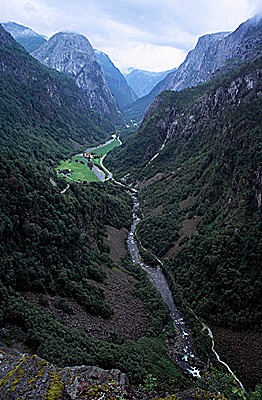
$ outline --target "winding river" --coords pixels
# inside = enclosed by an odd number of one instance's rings
[[[173,322],[174,328],[176,335],[176,341],[174,355],[175,361],[188,373],[195,377],[199,378],[201,370],[198,366],[199,360],[194,353],[191,335],[187,327],[183,318],[175,304],[172,294],[165,276],[162,271],[160,266],[154,268],[144,263],[143,262],[140,256],[137,244],[135,240],[135,231],[137,226],[140,221],[139,217],[137,215],[137,211],[139,207],[139,202],[136,196],[132,194],[132,198],[134,202],[132,213],[133,217],[133,221],[130,232],[128,236],[128,246],[133,262],[139,264],[141,267],[147,274],[150,281],[159,292],[170,310],[170,315]]]
[[[150,281],[155,287],[161,295],[163,299],[168,306],[176,335],[175,351],[173,353],[174,361],[180,365],[184,371],[197,378],[201,378],[201,368],[198,366],[202,364],[198,358],[194,355],[193,343],[191,335],[187,327],[184,319],[177,307],[174,301],[173,296],[166,278],[159,264],[156,269],[146,264],[142,261],[135,238],[135,230],[140,221],[140,219],[137,214],[139,206],[138,198],[133,194],[131,194],[134,204],[132,211],[133,222],[128,237],[128,247],[133,262],[139,264],[141,267],[147,274]],[[211,329],[200,320],[198,320],[202,323],[203,329],[207,330],[212,342],[211,350],[215,354],[217,361],[226,367],[228,371],[233,377],[243,392],[239,395],[245,399],[244,390],[244,386],[227,364],[221,360],[219,354],[216,352],[215,347],[214,338]]]
[[[191,334],[187,327],[184,319],[177,307],[174,301],[173,296],[166,278],[160,266],[161,262],[159,260],[159,265],[155,268],[145,264],[142,260],[139,251],[135,238],[135,230],[140,221],[140,219],[137,214],[139,206],[139,201],[135,194],[133,194],[137,190],[133,189],[132,198],[134,205],[132,211],[133,222],[128,237],[128,247],[133,262],[140,265],[142,269],[146,272],[150,281],[155,287],[161,295],[168,307],[170,312],[170,316],[172,320],[176,336],[175,342],[176,341],[174,350],[172,355],[176,363],[180,365],[183,370],[195,378],[201,378],[201,362],[194,353],[193,342]],[[215,355],[218,362],[224,365],[234,378],[244,392],[244,388],[242,384],[227,364],[221,360],[219,355],[215,350],[214,338],[211,329],[200,321],[204,327],[202,328],[207,330],[212,342],[212,350]],[[104,181],[110,179],[116,184],[126,188],[126,185],[115,180],[112,173],[104,167],[103,162],[106,155],[104,155],[101,160],[101,165],[104,171],[99,170],[99,173],[103,171],[104,176],[99,176],[100,181]],[[167,138],[166,138],[159,151],[149,162],[149,164],[158,156],[160,152],[165,146]],[[116,135],[112,137],[114,138],[107,142],[106,144],[116,139]],[[105,179],[105,171],[109,175]],[[244,394],[241,398],[245,398]],[[118,138],[119,142],[122,144]]]

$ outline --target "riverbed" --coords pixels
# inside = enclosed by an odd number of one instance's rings
[[[174,353],[175,359],[174,361],[181,366],[183,370],[195,377],[200,378],[201,369],[198,367],[199,360],[194,353],[193,342],[190,332],[187,327],[184,319],[177,307],[174,301],[173,296],[166,278],[159,264],[156,268],[144,263],[141,258],[135,238],[135,234],[136,228],[140,221],[139,217],[137,215],[139,204],[138,198],[133,194],[132,197],[134,204],[132,212],[133,221],[128,238],[128,247],[133,262],[140,265],[142,269],[146,272],[150,281],[155,287],[161,295],[164,301],[168,305],[176,336],[175,352]]]

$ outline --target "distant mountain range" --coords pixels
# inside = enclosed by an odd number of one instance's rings
[[[257,56],[262,42],[261,27],[261,18],[255,17],[240,25],[238,29],[232,33],[226,32],[205,35],[199,39],[195,48],[189,52],[184,62],[177,69],[158,73],[140,70],[133,70],[124,77],[107,55],[99,51],[95,53],[90,43],[84,36],[68,33],[60,33],[55,35],[47,42],[44,38],[30,29],[15,23],[8,23],[4,24],[6,28],[27,50],[32,52],[33,45],[37,48],[33,52],[33,56],[49,67],[65,72],[75,79],[76,83],[84,90],[88,99],[90,106],[104,115],[110,116],[113,121],[119,123],[121,119],[118,110],[120,109],[129,120],[140,122],[144,115],[145,111],[159,93],[165,90],[179,91],[185,88],[194,86],[209,79],[213,74],[225,69],[229,69],[244,62],[246,58],[253,59]]]
[[[112,93],[116,100],[118,106],[120,110],[129,104],[135,101],[138,97],[132,88],[131,88],[126,79],[120,71],[113,63],[108,56],[108,55],[100,51],[96,50],[95,52],[97,57],[105,76],[105,78]]]
[[[231,69],[240,64],[245,62],[246,59],[253,60],[260,54],[262,43],[262,29],[261,18],[255,17],[240,25],[238,29],[232,33],[226,32],[205,35],[199,39],[195,48],[189,52],[185,60],[176,71],[170,73],[160,82],[156,85],[148,95],[141,98],[124,109],[124,112],[127,117],[138,122],[142,120],[145,111],[158,94],[165,90],[171,90],[178,91],[188,87],[194,86],[206,81],[215,73],[219,73],[220,70]]]
[[[176,67],[175,69],[167,71],[161,72],[154,72],[136,69],[132,69],[127,75],[126,73],[126,79],[128,83],[137,95],[139,98],[144,96],[148,94],[154,87],[170,73],[176,71]]]
[[[97,50],[94,54],[92,46],[84,36],[71,33],[62,34],[61,32],[57,34],[47,42],[46,38],[38,34],[29,28],[14,22],[3,23],[5,28],[16,40],[20,44],[30,53],[46,65],[68,74],[75,79],[77,84],[84,90],[89,100],[90,106],[102,113],[115,115],[114,119],[119,120],[119,116],[116,107],[121,110],[129,104],[135,101],[138,97],[131,88],[122,74],[114,65],[108,56],[104,53]],[[67,56],[61,61],[61,52],[67,52]],[[78,36],[78,48],[73,48],[76,42]],[[70,59],[71,66],[68,65],[66,59]],[[87,65],[82,69],[83,62]],[[80,58],[81,51],[83,53]],[[99,64],[97,68],[97,60]],[[40,47],[45,44],[45,47]],[[101,68],[103,72],[101,75]]]

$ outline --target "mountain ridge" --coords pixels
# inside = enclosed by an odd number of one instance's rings
[[[132,69],[127,75],[126,73],[126,78],[128,82],[138,96],[139,98],[144,96],[148,94],[154,87],[170,73],[174,70],[170,70],[161,72],[153,72],[144,70],[136,69]]]
[[[108,55],[98,50],[95,50],[98,60],[105,75],[108,84],[111,91],[115,98],[119,108],[122,110],[126,105],[131,103],[137,99],[137,95],[129,85],[126,79],[122,74],[119,69],[115,67],[115,66],[111,60]]]
[[[125,115],[129,118],[138,121],[142,120],[145,110],[159,93],[164,90],[173,90],[178,91],[198,84],[212,78],[214,73],[222,73],[224,69],[228,70],[233,69],[246,60],[253,60],[261,54],[261,34],[262,18],[255,17],[244,22],[232,33],[225,32],[214,34],[208,34],[199,39],[195,48],[189,52],[184,62],[180,65],[176,71],[168,75],[146,96],[138,100],[124,109]]]
[[[87,99],[89,106],[103,115],[110,119],[115,123],[120,123],[122,119],[120,113],[117,108],[115,100],[111,93],[103,73],[92,46],[86,37],[80,34],[59,32],[53,36],[39,48],[31,54],[49,68],[53,68],[68,75],[73,78],[78,87],[80,87]]]
[[[16,23],[14,22],[9,22],[5,23],[2,23],[3,27],[14,37],[19,44],[20,44],[30,53],[37,49],[39,47],[44,43],[46,42],[46,38],[42,35],[40,35],[34,31],[32,29]]]

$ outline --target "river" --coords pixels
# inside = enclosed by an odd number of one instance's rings
[[[187,327],[184,319],[176,305],[167,280],[159,264],[156,268],[145,264],[142,260],[139,251],[135,238],[135,230],[140,221],[140,219],[137,214],[139,206],[139,199],[133,194],[131,194],[134,204],[132,211],[133,222],[128,237],[128,247],[133,262],[140,265],[142,269],[146,272],[150,281],[155,287],[161,295],[163,299],[168,306],[176,335],[175,351],[173,353],[174,361],[181,366],[184,371],[197,378],[201,378],[201,368],[198,366],[202,364],[194,353],[193,342],[191,334]],[[210,328],[200,320],[204,329],[208,330],[208,335],[211,339],[212,343],[211,350],[215,354],[217,361],[223,365],[233,377],[238,384],[242,391],[238,393],[244,400],[245,398],[244,386],[227,364],[221,360],[219,355],[215,349],[214,337]]]
[[[142,269],[146,272],[150,281],[158,291],[169,308],[171,320],[172,320],[176,336],[175,348],[173,352],[174,361],[186,372],[196,378],[201,378],[201,368],[199,367],[202,363],[194,353],[193,340],[190,332],[187,327],[183,317],[176,305],[167,280],[161,268],[160,264],[155,268],[144,263],[141,258],[135,238],[135,234],[136,228],[140,221],[140,219],[137,214],[139,206],[139,199],[133,194],[131,194],[134,203],[132,211],[133,222],[128,237],[128,248],[133,262],[140,265]],[[202,323],[205,330],[206,328],[212,341],[212,351],[215,355],[218,362],[225,366],[244,392],[244,388],[242,384],[227,364],[221,360],[215,349],[215,345],[213,335],[211,329],[206,325]],[[103,161],[105,157],[104,155],[101,163],[104,170],[109,174],[107,179],[111,179],[114,183],[126,188],[126,185],[113,179],[113,174],[103,166]],[[161,147],[160,151],[164,148],[167,139],[166,138]],[[150,161],[150,162],[159,155],[159,151]],[[132,189],[134,194],[138,190]],[[114,136],[109,142],[116,139]],[[245,399],[245,395],[243,394],[240,396]]]
[[[141,267],[147,274],[150,281],[159,292],[170,310],[170,316],[173,322],[174,328],[176,335],[176,341],[174,354],[175,360],[185,371],[195,377],[199,378],[201,371],[198,366],[199,360],[194,353],[192,339],[191,335],[187,327],[184,319],[175,304],[169,285],[160,265],[155,268],[145,264],[142,260],[140,256],[137,244],[135,240],[135,231],[137,226],[140,221],[139,217],[137,215],[137,211],[139,207],[139,202],[136,196],[132,194],[132,198],[134,202],[132,213],[133,217],[133,221],[130,232],[128,236],[128,247],[133,262],[139,264]]]

